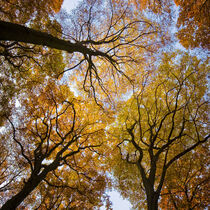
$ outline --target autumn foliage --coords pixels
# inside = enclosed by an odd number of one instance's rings
[[[112,0],[84,0],[75,9],[68,13],[62,9],[62,0],[45,1],[41,0],[2,0],[0,10],[0,167],[0,205],[2,210],[15,209],[98,209],[102,206],[112,209],[108,191],[114,189],[131,202],[134,208],[151,210],[164,209],[206,209],[209,204],[208,192],[209,184],[208,159],[209,139],[208,108],[208,82],[209,62],[206,51],[209,47],[209,1],[149,0]],[[185,48],[181,52],[179,43]]]

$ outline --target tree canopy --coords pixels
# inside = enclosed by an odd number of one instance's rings
[[[208,150],[209,146],[208,103],[208,76],[209,66],[206,51],[209,47],[208,35],[209,28],[208,1],[186,1],[170,0],[164,1],[110,0],[85,0],[69,13],[62,9],[63,0],[44,1],[2,0],[0,11],[0,172],[0,209],[95,209],[105,205],[107,209],[112,209],[107,190],[112,188],[118,190],[124,198],[128,198],[135,208],[152,210],[163,209],[205,209],[208,205]],[[178,50],[179,43],[186,49]],[[199,50],[203,55],[196,55]]]
[[[209,136],[208,131],[208,103],[205,99],[206,80],[207,68],[194,57],[192,58],[185,54],[178,60],[179,53],[174,53],[171,55],[164,55],[163,60],[159,67],[151,72],[146,74],[139,87],[125,104],[120,105],[120,111],[116,122],[110,130],[115,141],[114,142],[119,151],[116,155],[120,155],[119,164],[114,163],[114,175],[116,177],[116,184],[125,196],[131,197],[131,199],[137,207],[141,207],[142,203],[136,198],[139,192],[129,194],[130,188],[130,184],[134,188],[139,185],[139,189],[145,191],[148,209],[158,209],[158,200],[165,181],[171,179],[167,175],[167,171],[177,160],[181,161],[183,156],[194,151],[195,148],[208,140]],[[115,162],[115,158],[110,160]],[[125,164],[124,169],[121,164]],[[176,60],[175,64],[172,62]]]

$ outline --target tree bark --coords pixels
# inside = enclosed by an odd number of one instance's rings
[[[110,56],[108,54],[98,50],[94,50],[87,47],[79,43],[72,43],[72,42],[57,38],[47,33],[36,30],[17,24],[4,21],[0,21],[0,40],[7,41],[12,41],[28,43],[38,45],[46,46],[50,48],[61,50],[65,51],[69,53],[79,52],[83,54],[86,54],[94,56],[100,56],[108,58],[110,60],[112,60]]]
[[[49,172],[56,169],[57,168],[59,164],[59,160],[57,158],[54,162],[49,165],[39,174],[41,168],[34,173],[32,173],[30,177],[26,183],[24,185],[21,191],[19,192],[6,202],[0,209],[1,210],[15,210],[28,195],[29,197],[29,195],[46,177]]]
[[[31,177],[24,186],[21,191],[14,196],[5,203],[1,208],[1,210],[15,210],[28,195],[36,188],[43,179],[43,176],[42,178],[38,176],[36,177]]]
[[[147,194],[147,206],[148,210],[158,210],[158,201],[159,195],[158,194],[154,192],[154,193]]]

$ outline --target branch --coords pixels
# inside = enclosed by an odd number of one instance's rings
[[[10,119],[8,119],[10,118],[6,116],[6,117],[11,125],[13,130],[13,140],[20,146],[21,150],[21,155],[26,159],[29,164],[32,171],[33,171],[33,166],[31,160],[26,156],[24,152],[24,148],[22,144],[16,139],[16,130],[14,125]]]
[[[17,24],[4,21],[0,21],[0,40],[20,42],[28,43],[32,44],[45,46],[56,49],[66,51],[69,53],[79,52],[79,53],[92,55],[93,56],[100,56],[108,58],[108,60],[113,61],[113,59],[108,54],[98,50],[94,50],[89,48],[85,46],[80,43],[75,43],[57,38],[45,32],[43,32],[36,30]]]
[[[166,168],[168,168],[173,162],[177,160],[184,155],[189,152],[196,148],[197,146],[201,144],[206,142],[210,137],[210,134],[208,135],[201,141],[199,141],[187,149],[183,151],[178,154],[173,158],[166,164]]]

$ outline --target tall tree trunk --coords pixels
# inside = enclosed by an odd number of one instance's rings
[[[158,210],[158,203],[159,195],[157,193],[153,192],[149,194],[147,194],[147,206],[148,210]]]
[[[59,158],[57,158],[54,162],[49,165],[40,173],[41,168],[39,168],[32,173],[30,177],[26,183],[24,185],[21,191],[19,192],[5,203],[1,208],[0,210],[15,210],[28,195],[39,185],[42,180],[44,180],[49,172],[56,169],[58,167],[59,163]]]
[[[25,184],[21,191],[14,196],[10,199],[2,206],[1,210],[15,210],[28,195],[36,188],[43,179],[43,177],[38,176],[34,176],[30,178],[29,179]]]

